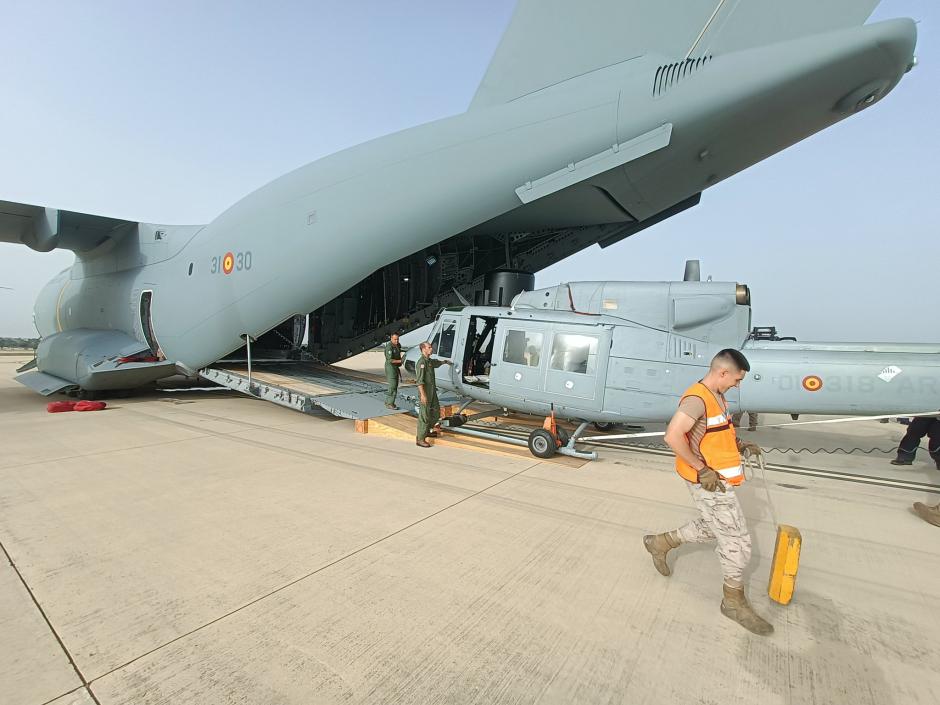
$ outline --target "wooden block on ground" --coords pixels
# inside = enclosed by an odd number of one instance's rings
[[[395,414],[372,419],[369,428],[370,435],[375,435],[388,438],[394,438],[402,440],[414,440],[416,435],[416,419],[406,414]]]
[[[489,440],[458,435],[445,429],[440,437],[427,439],[429,443],[446,447],[455,447],[485,453],[493,453],[531,459],[534,463],[538,461],[526,448]],[[397,414],[370,419],[369,435],[413,441],[416,435],[416,418],[407,414]],[[573,468],[580,468],[589,461],[562,455],[557,455],[541,462],[555,463]]]
[[[355,432],[364,434],[369,433],[369,419],[356,419],[355,422]]]

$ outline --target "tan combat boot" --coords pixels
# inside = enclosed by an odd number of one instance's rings
[[[724,599],[721,604],[721,613],[735,621],[748,630],[755,634],[763,636],[773,633],[774,629],[772,625],[757,614],[751,606],[745,595],[744,588],[733,588],[724,583],[723,588]]]
[[[917,501],[913,506],[914,511],[925,521],[936,526],[940,526],[940,504],[933,506],[926,505]]]
[[[681,539],[676,531],[671,531],[666,533],[655,535],[646,535],[643,539],[644,546],[651,555],[655,567],[662,575],[667,577],[671,575],[671,571],[666,561],[666,555],[668,551],[681,545]]]

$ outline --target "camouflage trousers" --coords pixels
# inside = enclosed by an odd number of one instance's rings
[[[689,492],[700,514],[699,518],[679,528],[678,533],[683,543],[704,543],[717,541],[716,551],[722,570],[725,583],[732,587],[741,587],[743,583],[743,573],[748,564],[751,554],[751,540],[741,506],[732,486],[725,483],[725,492],[708,492],[698,484],[687,482]]]

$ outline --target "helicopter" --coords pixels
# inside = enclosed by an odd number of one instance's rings
[[[574,446],[589,424],[631,424],[668,421],[685,389],[703,377],[713,356],[726,347],[740,350],[752,366],[741,386],[728,392],[729,409],[771,413],[853,415],[908,413],[912,409],[940,409],[940,344],[852,343],[803,342],[766,334],[766,328],[752,329],[751,295],[748,286],[734,282],[700,281],[698,261],[688,261],[682,282],[572,282],[535,290],[533,275],[515,271],[493,272],[487,293],[494,305],[464,305],[441,309],[429,334],[436,357],[452,360],[454,364],[436,369],[436,384],[467,399],[459,413],[445,421],[455,429],[471,418],[461,414],[473,401],[523,413],[568,419],[579,424],[574,434],[558,433],[550,423],[531,432],[526,444],[536,457],[549,457],[557,452],[579,455]],[[406,353],[405,368],[412,371],[419,352],[417,346]]]

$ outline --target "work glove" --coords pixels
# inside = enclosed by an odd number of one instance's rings
[[[703,489],[709,492],[719,491],[724,493],[725,489],[717,472],[706,465],[698,473],[698,480]]]
[[[742,442],[740,446],[740,452],[755,458],[758,458],[764,453],[758,444],[751,442]]]

